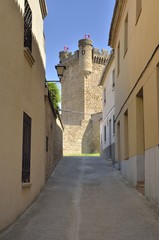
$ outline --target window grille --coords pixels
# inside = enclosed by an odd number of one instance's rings
[[[27,183],[30,182],[30,164],[31,148],[31,118],[25,113],[23,113],[23,143],[22,160],[22,181],[23,183]]]
[[[25,4],[24,17],[24,47],[30,48],[29,49],[32,53],[32,13],[31,9],[27,0],[25,0]]]

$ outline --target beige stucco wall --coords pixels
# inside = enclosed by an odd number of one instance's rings
[[[117,77],[116,86],[116,98],[115,102],[117,122],[121,120],[124,113],[128,108],[129,116],[129,135],[131,136],[129,140],[129,157],[142,152],[142,149],[137,142],[138,136],[137,138],[136,120],[135,116],[136,112],[135,97],[143,86],[144,104],[144,113],[145,149],[147,149],[158,144],[158,108],[157,80],[156,67],[158,63],[158,50],[153,59],[147,67],[147,64],[158,44],[159,31],[157,27],[158,19],[158,13],[156,9],[158,8],[158,1],[154,1],[152,5],[150,1],[147,0],[142,2],[142,11],[136,25],[136,1],[127,1],[121,21],[118,34],[114,45],[116,54],[117,52],[117,45],[120,40],[121,49],[120,54],[120,73]],[[128,33],[128,50],[125,56],[124,53],[124,22],[128,12],[128,24],[129,28]],[[139,83],[135,86],[143,70],[145,72],[141,77]],[[116,56],[116,66],[117,64],[117,54]]]
[[[148,81],[144,84],[144,116],[145,122],[144,120],[145,128],[145,145],[146,149],[150,148],[158,144],[159,142],[159,131],[158,126],[159,122],[158,115],[159,108],[158,103],[158,95],[157,80],[158,82],[157,76],[157,72],[155,68],[151,74]],[[158,51],[158,55],[159,57],[159,53]]]
[[[1,34],[0,59],[0,81],[1,85],[0,90],[0,107],[1,111],[0,124],[0,130],[1,134],[0,143],[0,150],[1,154],[0,161],[0,192],[1,196],[0,201],[0,229],[2,229],[17,218],[35,198],[40,191],[44,183],[44,165],[45,153],[44,149],[45,125],[44,85],[45,77],[45,72],[43,64],[45,60],[41,58],[44,50],[40,52],[38,48],[42,49],[41,42],[37,43],[33,37],[33,51],[32,53],[36,63],[31,67],[24,55],[23,42],[24,32],[22,13],[15,1],[5,0],[1,5],[0,9],[1,23],[0,23],[2,35]],[[31,147],[31,185],[28,187],[23,187],[21,182],[22,166],[22,149],[23,127],[23,112],[26,112],[32,118]],[[33,17],[34,29],[36,24],[41,26],[41,30],[43,33],[42,22],[35,22],[35,17]],[[34,5],[33,13],[38,15],[42,13],[35,11],[35,1],[28,1]],[[42,17],[37,16],[39,20]]]
[[[136,17],[136,1],[130,0],[132,1],[118,1],[118,6],[122,6],[122,10],[117,18],[119,9],[115,9],[114,21],[112,26],[116,26],[114,34],[113,31],[113,27],[111,27],[110,42],[111,46],[115,49],[115,63],[117,67],[117,54],[118,44],[120,41],[120,72],[118,76],[116,73],[116,81],[115,104],[116,109],[115,113],[116,117],[117,141],[117,147],[116,156],[117,160],[121,160],[120,164],[121,168],[121,172],[128,181],[135,185],[140,181],[145,185],[145,195],[159,205],[158,181],[159,177],[158,163],[159,155],[158,147],[159,141],[159,87],[158,83],[159,77],[159,70],[158,66],[159,56],[159,30],[158,26],[159,18],[158,12],[159,2],[155,0],[152,2],[148,0],[142,1],[142,9],[137,22]],[[124,51],[124,23],[124,22],[128,13],[128,49],[125,55]],[[126,117],[125,113],[127,113],[128,119],[126,124]]]

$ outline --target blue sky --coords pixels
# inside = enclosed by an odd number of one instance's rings
[[[45,20],[45,26],[46,50],[47,63],[46,66],[46,80],[58,80],[57,74],[54,66],[59,63],[59,52],[64,50],[65,45],[69,47],[69,52],[75,52],[78,48],[78,40],[83,39],[85,34],[90,34],[91,38],[93,42],[93,46],[100,49],[108,49],[110,52],[110,48],[107,46],[110,26],[114,7],[115,0],[56,0],[46,0],[48,8],[48,15]]]

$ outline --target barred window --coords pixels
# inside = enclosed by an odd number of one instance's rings
[[[30,182],[30,167],[31,149],[31,119],[24,111],[23,116],[23,142],[22,159],[22,181],[23,183],[27,183]]]
[[[31,9],[27,0],[25,0],[25,4],[24,17],[24,47],[29,48],[29,49],[32,53],[32,13]]]

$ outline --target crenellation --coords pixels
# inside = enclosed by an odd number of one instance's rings
[[[107,50],[103,49],[93,48],[92,53],[92,59],[93,63],[95,63],[105,65],[107,62],[109,55]],[[69,64],[71,62],[75,61],[79,59],[79,50],[76,50],[74,53],[66,51],[61,51],[59,54],[60,62],[64,63],[65,64]],[[86,45],[87,42],[90,44],[88,44],[91,48],[91,44],[88,41],[85,42],[86,41],[82,42],[83,46],[87,46]],[[89,62],[90,64],[90,61]]]
[[[101,49],[101,50],[97,48],[93,48],[93,62],[99,64],[101,64],[105,65],[108,59],[109,55],[107,50],[103,49]]]
[[[60,61],[65,64],[67,63],[67,64],[73,61],[74,61],[78,60],[79,56],[79,50],[76,50],[72,55],[72,52],[65,51],[61,51],[59,54]]]
[[[107,57],[108,55],[108,51],[105,49],[101,49],[101,50],[97,48],[93,48],[93,55],[103,56],[104,58],[104,56]]]

